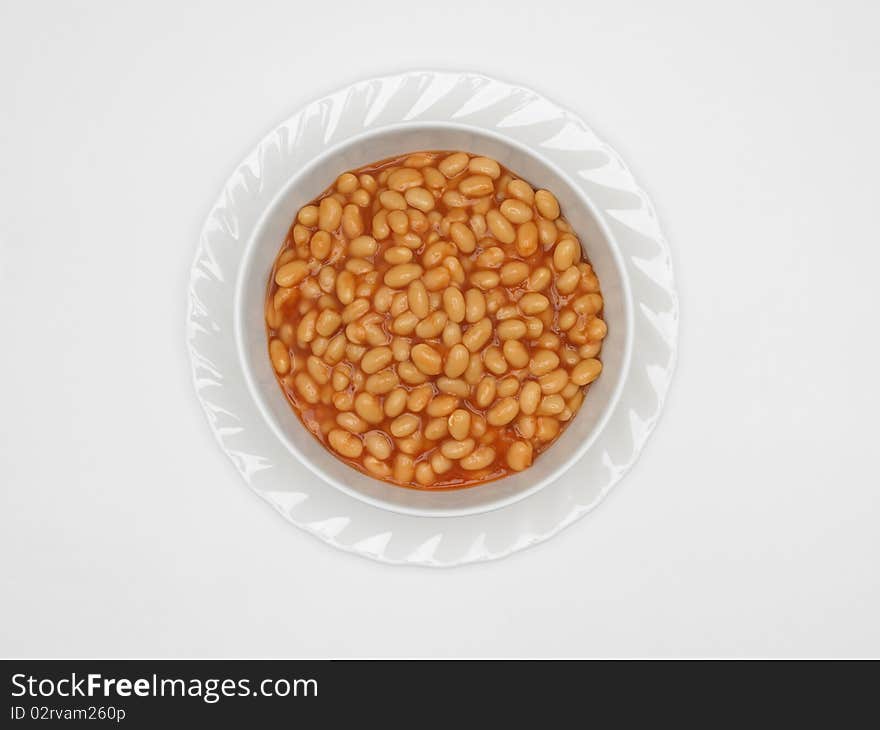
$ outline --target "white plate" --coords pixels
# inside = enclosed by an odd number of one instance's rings
[[[532,91],[474,74],[443,72],[414,72],[356,83],[309,105],[269,133],[232,175],[204,224],[191,276],[188,339],[196,390],[219,443],[251,487],[292,522],[339,548],[389,563],[447,566],[497,558],[544,540],[590,511],[631,466],[656,422],[674,369],[678,311],[669,252],[651,205],[619,158],[579,119]],[[588,202],[605,235],[610,237],[629,284],[626,293],[633,346],[627,375],[615,390],[612,409],[595,428],[593,443],[575,467],[539,491],[495,511],[449,517],[424,517],[380,508],[327,485],[298,460],[260,404],[246,374],[248,357],[235,326],[240,319],[242,273],[249,263],[248,253],[294,176],[357,136],[381,137],[393,128],[409,135],[433,125],[453,127],[482,140],[491,136],[546,163]],[[420,148],[439,148],[428,140]]]

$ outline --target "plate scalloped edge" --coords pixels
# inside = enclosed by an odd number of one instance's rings
[[[633,464],[659,418],[677,361],[678,307],[670,252],[652,205],[619,156],[604,143],[578,117],[533,91],[474,73],[443,71],[414,71],[361,81],[310,103],[267,134],[232,174],[204,222],[192,267],[188,292],[187,341],[195,390],[217,441],[247,483],[292,523],[340,549],[386,563],[445,567],[500,558],[546,540],[593,509]],[[233,332],[235,279],[245,245],[267,206],[287,181],[291,170],[308,163],[318,152],[353,135],[392,124],[418,121],[450,121],[489,130],[529,147],[553,163],[584,191],[610,230],[624,260],[632,288],[635,344],[629,374],[616,409],[592,448],[566,475],[532,496],[495,512],[452,518],[415,517],[381,510],[349,497],[313,476],[273,435],[252,400],[241,372]]]

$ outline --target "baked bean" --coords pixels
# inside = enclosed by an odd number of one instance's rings
[[[536,412],[538,416],[551,415],[559,415],[565,407],[565,402],[561,395],[557,393],[542,397]]]
[[[485,468],[494,461],[496,454],[495,450],[491,447],[487,446],[481,446],[468,455],[460,459],[459,463],[462,468],[468,470],[477,470]]]
[[[570,330],[577,322],[578,316],[571,308],[565,308],[559,313],[558,322],[559,329],[566,331]]]
[[[486,367],[489,371],[496,375],[504,374],[507,370],[507,362],[501,350],[498,347],[492,346],[485,349],[483,356],[483,360]]]
[[[444,241],[439,241],[427,246],[422,256],[422,263],[425,268],[429,269],[435,267],[447,256],[454,251],[452,245]]]
[[[580,272],[576,266],[571,266],[562,272],[557,278],[555,283],[557,290],[560,294],[567,295],[575,291],[580,281]]]
[[[478,406],[482,408],[486,408],[495,400],[496,392],[496,381],[494,377],[490,376],[486,376],[481,379],[477,385],[475,393],[475,401]]]
[[[428,293],[423,283],[418,280],[414,280],[409,285],[406,293],[409,310],[420,319],[426,317],[429,311]]]
[[[304,315],[300,321],[297,330],[297,341],[301,343],[306,344],[312,341],[316,335],[317,310],[311,310]]]
[[[534,202],[534,192],[532,188],[526,181],[515,179],[509,182],[507,186],[507,191],[510,196],[531,206]]]
[[[316,225],[318,221],[318,216],[319,210],[317,206],[313,205],[308,205],[299,210],[297,217],[298,222],[307,227],[312,227]]]
[[[436,267],[429,270],[422,276],[422,280],[425,286],[429,291],[436,292],[446,288],[450,284],[451,277],[449,270],[444,267]]]
[[[423,410],[431,398],[433,391],[430,385],[422,385],[411,390],[407,398],[407,409],[413,412],[419,412]]]
[[[560,240],[556,245],[553,254],[553,264],[556,270],[562,273],[574,265],[580,259],[580,246],[573,238],[565,237]]]
[[[353,204],[349,204],[343,207],[342,216],[342,228],[344,235],[350,239],[354,239],[363,233],[364,227],[359,208]]]
[[[350,196],[351,202],[361,208],[365,208],[370,205],[371,199],[370,193],[363,189],[357,189]]]
[[[423,339],[429,339],[438,337],[445,327],[447,320],[447,314],[443,311],[435,311],[420,321],[415,330],[417,336]]]
[[[581,315],[586,314],[593,315],[599,312],[604,304],[601,295],[594,293],[588,293],[579,297],[572,302],[572,307],[574,311]]]
[[[503,285],[508,287],[515,286],[523,282],[529,276],[529,268],[527,264],[521,261],[511,261],[502,266],[500,272],[500,280]]]
[[[401,236],[408,233],[410,223],[408,215],[403,210],[393,210],[387,214],[387,222],[389,227],[394,234]]]
[[[446,394],[442,394],[433,397],[427,405],[427,414],[433,417],[447,416],[457,408],[459,400],[454,396]]]
[[[391,475],[392,471],[390,466],[383,461],[371,455],[366,455],[363,459],[363,464],[369,473],[378,478],[383,479]]]
[[[395,457],[392,469],[392,474],[396,482],[403,484],[410,484],[413,478],[415,468],[414,461],[411,456],[399,452]]]
[[[467,438],[470,431],[471,421],[471,416],[470,412],[464,409],[456,409],[449,415],[447,424],[448,426],[448,433],[454,438],[459,441],[463,441]]]
[[[543,219],[539,219],[537,222],[537,230],[538,238],[542,246],[546,247],[552,245],[557,239],[559,232],[555,224],[551,221]]]
[[[568,373],[563,369],[556,369],[544,375],[540,376],[538,380],[543,394],[552,394],[560,392],[568,383]]]
[[[484,250],[477,258],[476,262],[477,266],[484,268],[497,268],[503,263],[505,256],[504,251],[501,247],[493,246]]]
[[[356,257],[366,257],[373,256],[376,252],[378,248],[378,243],[374,237],[357,234],[349,244],[349,254]]]
[[[359,184],[358,178],[353,173],[344,173],[338,177],[335,185],[338,192],[345,194],[351,193],[356,190]]]
[[[290,355],[287,347],[281,340],[273,339],[270,343],[270,354],[272,363],[275,370],[279,375],[283,375],[289,372],[291,364]]]
[[[278,286],[287,288],[292,287],[301,282],[308,274],[309,269],[307,263],[303,261],[296,260],[285,264],[278,269],[275,275],[275,282]]]
[[[347,324],[351,323],[365,315],[370,310],[370,303],[368,299],[364,298],[358,298],[353,301],[344,308],[341,315],[341,321]]]
[[[333,449],[334,449],[343,456],[354,459],[360,457],[363,451],[363,445],[359,438],[348,431],[341,429],[332,429],[327,435],[328,441]]]
[[[485,369],[484,370],[482,359],[479,353],[472,353],[470,357],[468,364],[463,376],[464,381],[471,385],[476,385],[484,375]]]
[[[438,390],[442,393],[454,395],[460,398],[467,398],[470,394],[470,387],[468,383],[459,378],[452,378],[444,376],[437,379],[435,383]]]
[[[518,369],[526,367],[530,363],[529,353],[525,346],[518,340],[506,340],[502,348],[504,357],[512,368]]]
[[[551,416],[539,416],[536,421],[536,427],[535,436],[538,440],[546,442],[551,440],[557,436],[560,429],[558,420]]]
[[[573,369],[571,373],[571,381],[581,386],[591,383],[601,374],[602,364],[598,359],[587,359],[578,363]]]
[[[546,296],[535,292],[529,292],[521,297],[517,303],[523,313],[529,315],[537,314],[549,309],[550,303]]]
[[[332,387],[336,391],[342,391],[350,384],[350,377],[348,368],[337,365],[333,370],[331,378]]]
[[[534,291],[541,291],[545,289],[550,285],[553,276],[551,270],[547,267],[541,266],[532,271],[528,279],[528,288]]]
[[[466,254],[471,253],[475,250],[476,244],[476,238],[473,232],[467,226],[460,222],[455,222],[451,224],[449,231],[449,236],[461,252]]]
[[[515,442],[509,446],[506,454],[506,458],[508,466],[515,471],[522,471],[531,465],[533,458],[533,445],[529,442],[520,440]]]
[[[460,192],[453,190],[447,190],[441,197],[443,204],[450,208],[462,208],[468,205],[468,199]]]
[[[385,250],[383,257],[387,262],[393,265],[409,263],[413,257],[413,253],[411,249],[401,246],[394,246]]]
[[[516,250],[519,255],[526,257],[533,255],[537,251],[539,239],[539,230],[535,223],[529,221],[522,224],[517,228],[516,241]]]
[[[435,474],[440,475],[446,473],[452,469],[454,465],[452,461],[443,456],[441,452],[435,450],[432,454],[429,461],[431,467]]]
[[[408,264],[401,264],[393,266],[386,271],[383,280],[386,285],[392,288],[399,289],[403,288],[422,275],[423,270],[421,266],[417,264],[410,263]]]
[[[374,457],[383,461],[388,459],[392,452],[392,446],[391,441],[386,434],[378,430],[373,430],[364,434],[363,441],[366,450]]]
[[[388,187],[392,190],[403,193],[409,189],[422,185],[423,181],[423,175],[416,169],[403,168],[394,171],[388,177],[386,182]]]
[[[378,424],[382,422],[384,415],[379,401],[373,394],[362,392],[355,397],[354,406],[355,412],[368,423],[373,424]]]
[[[440,440],[441,439],[448,434],[448,428],[447,419],[441,418],[431,418],[426,425],[424,431],[425,438],[434,441]]]
[[[512,397],[506,397],[499,400],[487,411],[486,418],[489,425],[496,426],[503,426],[508,424],[516,417],[519,412],[519,403]]]
[[[396,418],[390,423],[389,428],[392,435],[396,437],[401,438],[408,436],[415,432],[420,427],[421,422],[418,416],[410,413],[404,413]]]
[[[515,424],[515,432],[522,437],[530,440],[534,438],[536,431],[537,419],[532,415],[527,415],[523,414],[518,417]]]
[[[387,394],[384,400],[383,406],[384,414],[390,418],[393,418],[401,414],[406,407],[408,395],[407,391],[403,388],[397,387]]]
[[[463,334],[462,342],[471,352],[475,352],[481,349],[486,343],[492,335],[492,324],[489,318],[485,317],[473,324]]]
[[[603,320],[597,317],[594,317],[588,321],[586,328],[587,336],[592,340],[602,340],[607,334],[607,326]]]
[[[466,307],[464,297],[459,289],[455,287],[449,287],[443,291],[443,304],[447,317],[454,322],[459,323],[463,321],[465,317]]]
[[[335,453],[370,476],[420,488],[467,486],[528,468],[582,406],[586,387],[601,374],[600,349],[607,332],[599,281],[582,252],[576,232],[561,215],[557,199],[548,190],[536,190],[490,158],[460,153],[419,152],[339,175],[330,191],[301,208],[275,263],[265,305],[270,362],[290,402],[315,435]]]
[[[325,337],[318,335],[311,341],[310,347],[313,354],[319,357],[323,356],[330,341]]]
[[[501,168],[497,162],[487,157],[473,157],[468,164],[468,170],[472,173],[481,175],[485,175],[493,179],[497,179],[501,174]]]
[[[386,346],[380,346],[367,351],[362,358],[360,365],[364,372],[370,374],[375,373],[389,365],[393,358],[392,350]]]
[[[474,323],[480,320],[485,316],[486,310],[486,301],[484,296],[478,289],[470,289],[465,292],[466,314],[465,318],[468,323]]]
[[[319,205],[318,222],[318,226],[322,231],[332,232],[339,228],[341,222],[343,209],[339,201],[331,197],[327,197],[322,199]]]
[[[319,401],[319,393],[317,385],[307,373],[301,372],[294,377],[294,385],[298,393],[307,403],[314,404]]]
[[[446,184],[446,179],[438,169],[434,167],[427,167],[422,170],[425,185],[433,189],[443,188]]]
[[[516,230],[510,221],[498,210],[492,209],[486,214],[486,218],[489,229],[493,236],[503,243],[509,244],[514,242],[516,238]]]
[[[411,436],[396,440],[396,446],[400,451],[409,455],[418,455],[422,451],[423,441],[421,435],[417,432]]]
[[[448,178],[452,178],[456,176],[467,168],[469,162],[469,158],[467,154],[461,152],[454,153],[443,159],[437,166],[440,172]]]
[[[411,354],[412,361],[419,370],[427,375],[438,375],[442,370],[442,356],[437,351],[427,344],[421,343],[412,347]]]
[[[535,194],[535,205],[539,213],[542,217],[551,221],[555,221],[560,215],[560,209],[559,204],[555,196],[547,190],[538,190]]]
[[[366,391],[373,394],[384,394],[389,392],[395,388],[399,382],[399,377],[391,370],[386,370],[371,375],[366,379],[365,386]]]
[[[512,199],[508,199],[503,202],[500,207],[500,211],[509,222],[517,225],[532,220],[533,214],[531,206],[523,201]]]
[[[332,396],[331,401],[334,407],[341,412],[351,410],[354,406],[354,395],[348,391],[336,393]]]
[[[428,212],[434,208],[435,204],[434,196],[427,190],[421,187],[408,189],[405,195],[405,199],[408,204],[419,211]]]
[[[447,458],[451,460],[459,460],[469,455],[475,449],[475,441],[471,438],[466,438],[462,440],[448,440],[443,442],[440,447],[441,453]]]
[[[372,235],[378,240],[384,240],[390,235],[391,231],[387,219],[388,212],[386,210],[382,209],[374,215],[371,226]]]
[[[347,431],[360,434],[366,431],[369,425],[365,421],[355,414],[350,412],[341,412],[336,417],[336,423]]]
[[[529,339],[538,339],[542,334],[544,329],[544,325],[542,320],[535,317],[527,317],[525,321],[527,331],[526,336]]]
[[[336,295],[340,302],[344,305],[350,304],[354,300],[355,292],[355,276],[348,271],[341,271],[336,278]]]
[[[472,273],[470,277],[470,282],[475,286],[485,291],[495,288],[500,282],[499,274],[494,271],[486,270],[480,270]]]
[[[389,190],[379,193],[379,201],[382,207],[389,211],[399,210],[400,211],[405,211],[407,207],[407,203],[403,195],[397,191]]]
[[[306,360],[306,369],[316,383],[323,385],[328,383],[330,379],[330,367],[315,355],[311,355]]]
[[[411,361],[405,361],[397,364],[397,371],[401,380],[410,385],[420,385],[424,383],[428,380],[428,376],[424,373]]]
[[[498,324],[496,328],[497,335],[501,340],[518,339],[522,339],[526,336],[527,330],[526,323],[519,319],[511,318],[513,319],[505,319]]]
[[[472,175],[461,180],[458,186],[459,191],[467,197],[472,198],[488,195],[494,191],[494,186],[491,178],[486,175],[479,174],[477,175]]]
[[[300,224],[296,224],[293,228],[292,233],[292,237],[293,241],[297,246],[301,246],[309,240],[310,232],[308,228]]]
[[[323,356],[324,360],[330,364],[336,364],[344,357],[346,344],[346,337],[341,333],[335,336],[330,340]]]

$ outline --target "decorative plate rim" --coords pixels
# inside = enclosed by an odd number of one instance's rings
[[[216,440],[248,485],[289,521],[339,549],[389,564],[446,567],[498,559],[551,538],[598,506],[632,466],[659,421],[676,367],[679,311],[671,254],[651,202],[620,157],[577,115],[531,89],[472,72],[415,70],[360,80],[307,104],[265,134],[229,176],[202,225],[189,277],[186,338],[194,389]],[[561,168],[574,185],[579,185],[608,228],[616,229],[614,238],[631,278],[633,316],[650,326],[655,358],[642,357],[634,346],[629,373],[615,411],[582,463],[608,439],[613,442],[603,450],[601,468],[609,472],[605,483],[581,505],[573,495],[549,528],[525,534],[501,523],[497,515],[516,511],[557,489],[566,475],[530,497],[492,512],[461,517],[430,517],[393,513],[371,506],[326,485],[303,466],[265,456],[280,444],[262,443],[257,423],[246,424],[248,407],[258,412],[257,404],[238,398],[237,412],[226,407],[222,388],[235,389],[234,378],[243,378],[237,356],[225,364],[215,361],[228,355],[222,335],[233,330],[220,316],[226,299],[234,298],[236,273],[248,236],[279,189],[269,182],[273,153],[284,155],[284,145],[303,132],[303,124],[316,116],[329,122],[321,144],[328,148],[355,134],[408,122],[432,121],[462,123],[512,139]],[[413,113],[431,92],[435,105],[457,91],[464,94],[458,114],[482,94],[495,95],[499,104],[512,97],[522,102],[510,114],[493,123],[473,118],[493,106],[473,108],[468,123],[447,117],[423,118],[432,105]],[[572,154],[573,149],[545,146],[559,134],[527,136],[541,125],[555,121],[579,140],[578,153],[593,152],[608,157],[604,164],[580,171],[552,157],[552,153]],[[266,473],[295,467],[307,473],[318,489],[286,493],[255,482],[267,482]],[[367,113],[374,116],[361,127],[334,140],[356,91],[374,94]],[[312,520],[297,516],[302,504],[323,499],[348,513]],[[645,278],[644,289],[662,293],[666,308],[658,312],[637,295],[633,272]],[[373,125],[373,121],[395,101],[409,105],[406,116]],[[636,400],[627,412],[624,406],[625,394],[631,386],[653,397],[653,404]],[[354,523],[362,527],[368,522],[376,523],[366,538],[339,539]],[[512,126],[509,118],[531,108],[541,120]],[[490,527],[505,547],[486,547]],[[436,558],[437,550],[458,541],[449,558]],[[389,552],[394,539],[415,544]],[[632,383],[641,359],[642,382]],[[620,235],[634,242],[629,251],[621,244]],[[627,451],[623,458],[610,458],[610,451]],[[615,206],[636,197],[637,206]],[[594,198],[600,191],[609,200],[604,204]],[[295,158],[295,142],[286,151]],[[518,516],[522,524],[531,522],[530,517]],[[269,438],[277,439],[264,422]],[[616,418],[618,434],[610,427]],[[323,148],[306,157],[314,159]],[[283,165],[279,183],[284,185]]]

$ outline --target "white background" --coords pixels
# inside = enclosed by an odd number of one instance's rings
[[[0,451],[1,656],[744,656],[880,655],[880,497],[878,493],[880,202],[880,6],[874,3],[457,2],[216,3],[0,2]],[[597,511],[547,543],[499,562],[444,571],[388,567],[341,553],[290,526],[248,490],[217,447],[194,397],[184,343],[186,283],[200,224],[229,173],[262,135],[308,100],[362,77],[415,67],[466,68],[527,85],[578,111],[623,157],[652,197],[672,247],[682,310],[679,366],[664,415],[638,464]]]

